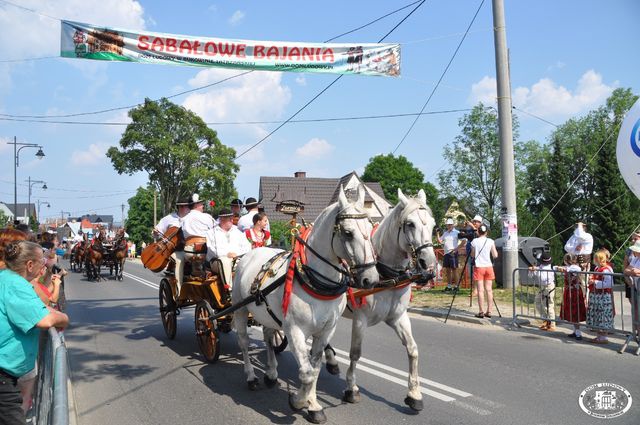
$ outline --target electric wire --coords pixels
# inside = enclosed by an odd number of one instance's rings
[[[429,103],[449,69],[452,63],[461,47],[478,15],[483,5],[485,0],[482,0],[476,11],[463,36],[455,50],[451,58],[445,68],[438,81],[434,87],[426,101],[423,105],[420,112],[423,112]],[[416,116],[416,117],[400,141],[391,153],[395,154],[411,132],[418,120],[420,116]]]
[[[341,74],[319,92],[311,99],[307,102],[286,120],[279,125],[273,130],[261,139],[239,154],[234,159],[239,159],[258,146],[266,140],[300,113],[337,82],[345,75]],[[389,31],[377,42],[379,43],[385,39],[403,23],[420,7],[424,4],[426,0],[423,0]]]
[[[541,117],[531,113],[518,108],[516,106],[512,106],[512,109],[530,116],[548,124],[557,128],[559,128],[559,125],[553,123]]]

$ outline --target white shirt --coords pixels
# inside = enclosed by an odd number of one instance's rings
[[[83,242],[83,235],[81,234],[76,234],[73,238],[73,242]]]
[[[181,221],[183,234],[185,238],[194,236],[205,237],[208,230],[212,229],[216,226],[213,217],[196,209],[192,209]]]
[[[490,267],[493,265],[491,259],[491,255],[492,247],[495,246],[494,240],[485,236],[480,236],[482,237],[475,238],[471,243],[472,248],[475,248],[475,267]]]
[[[459,241],[458,237],[459,231],[455,228],[450,231],[446,230],[442,235],[441,240],[443,244],[445,254],[451,253],[453,251],[457,252],[458,244],[459,246]]]
[[[613,276],[607,275],[593,275],[595,282],[594,280],[595,285],[594,285],[596,289],[612,288],[613,284]],[[601,273],[613,273],[613,269],[609,266],[605,266],[607,267]]]
[[[228,253],[233,252],[239,255],[245,254],[251,250],[251,245],[247,239],[245,234],[239,230],[236,226],[232,226],[230,230],[225,232],[221,227],[218,226],[212,229],[211,229],[206,232],[207,245],[207,261],[216,258],[225,257]]]
[[[244,215],[239,218],[237,226],[240,231],[243,232],[247,230],[252,228],[254,224],[253,222],[253,218],[258,212],[257,210],[253,210]],[[270,227],[268,221],[267,223],[266,230],[270,231]]]
[[[545,264],[543,265],[539,265],[536,270],[529,272],[531,277],[535,277],[539,279],[538,281],[541,286],[555,286],[555,276],[554,272],[555,268],[550,264]]]
[[[640,257],[636,257],[632,252],[629,258],[629,266],[640,269]],[[632,281],[635,283],[637,291],[638,290],[640,290],[640,277],[631,277]]]
[[[176,212],[174,212],[164,217],[159,221],[154,229],[163,234],[165,234],[169,227],[180,227],[181,223],[180,222],[180,218]]]
[[[588,233],[581,227],[577,227],[572,235],[565,245],[565,251],[571,254],[578,255],[590,255],[593,250],[593,239],[592,235]]]

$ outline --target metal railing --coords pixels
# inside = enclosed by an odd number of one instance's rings
[[[41,425],[69,425],[69,402],[67,382],[69,375],[67,352],[62,333],[57,332],[55,328],[50,328],[47,333],[43,335],[38,363],[38,379],[33,408],[34,416],[34,423]]]
[[[555,308],[564,304],[566,295],[572,296],[565,284],[565,276],[567,272],[536,269],[536,272],[553,273],[555,278],[555,288],[550,288],[542,283],[538,276],[530,274],[528,268],[517,268],[512,271],[514,279],[516,273],[520,273],[520,285],[513,290],[513,319],[510,327],[521,327],[517,319],[528,319],[551,322],[554,324],[578,325],[595,332],[601,331],[610,334],[616,334],[626,338],[626,342],[618,352],[623,353],[633,338],[639,344],[635,355],[640,355],[640,336],[638,332],[640,325],[639,311],[640,301],[640,279],[636,279],[630,290],[631,294],[628,302],[625,298],[625,290],[624,275],[620,273],[607,273],[576,271],[570,273],[580,277],[578,283],[573,283],[575,289],[578,285],[584,296],[584,301],[569,298],[569,311],[556,315]],[[615,308],[612,327],[599,327],[592,324],[586,325],[582,319],[578,321],[571,310],[574,305],[576,309],[583,308],[586,314],[590,292],[588,283],[593,276],[610,276],[614,282],[610,291],[611,301]],[[577,321],[564,320],[566,316],[573,317]],[[595,289],[593,293],[602,292],[602,289]],[[579,306],[580,303],[584,303],[584,307]]]

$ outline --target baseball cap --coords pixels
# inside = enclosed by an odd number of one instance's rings
[[[472,220],[472,221],[476,221],[481,222],[483,221],[482,217],[479,215],[475,215]]]
[[[454,222],[452,218],[448,218],[445,223],[446,225],[453,224],[454,224]]]
[[[629,247],[630,250],[634,252],[640,252],[640,241],[636,241],[634,244]]]

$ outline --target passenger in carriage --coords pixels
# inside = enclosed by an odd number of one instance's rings
[[[190,211],[189,204],[189,199],[182,199],[175,202],[176,211],[172,212],[161,219],[156,225],[153,230],[153,235],[154,239],[158,239],[166,232],[169,227],[181,227],[181,219],[185,217]]]
[[[271,234],[266,228],[268,224],[268,219],[266,213],[260,212],[253,216],[253,227],[245,231],[246,237],[250,244],[252,249],[258,247],[271,246]]]
[[[232,282],[232,271],[234,262],[239,256],[243,255],[251,250],[251,245],[244,234],[233,224],[233,214],[229,209],[223,208],[219,215],[219,225],[213,229],[209,230],[206,235],[207,249],[207,260],[212,263],[212,270],[216,270],[216,261],[217,259],[223,268],[219,271],[224,279],[224,283],[231,286]]]
[[[230,205],[231,211],[233,214],[233,224],[237,226],[241,215],[241,211],[243,206],[243,202],[239,199],[235,199],[231,201]]]
[[[260,203],[254,198],[250,197],[245,200],[245,206],[249,212],[240,218],[237,225],[240,231],[243,232],[253,227],[253,219],[254,215],[260,212],[259,209]],[[267,225],[265,228],[270,231],[270,226],[267,220]]]
[[[204,212],[204,201],[200,199],[199,194],[192,194],[189,203],[190,211],[181,221],[181,227],[185,239],[184,260],[176,264],[176,274],[178,292],[180,291],[184,276],[184,261],[191,261],[192,275],[199,270],[197,261],[199,257],[197,254],[203,254],[206,249],[206,234],[216,226],[214,219],[210,214]]]

